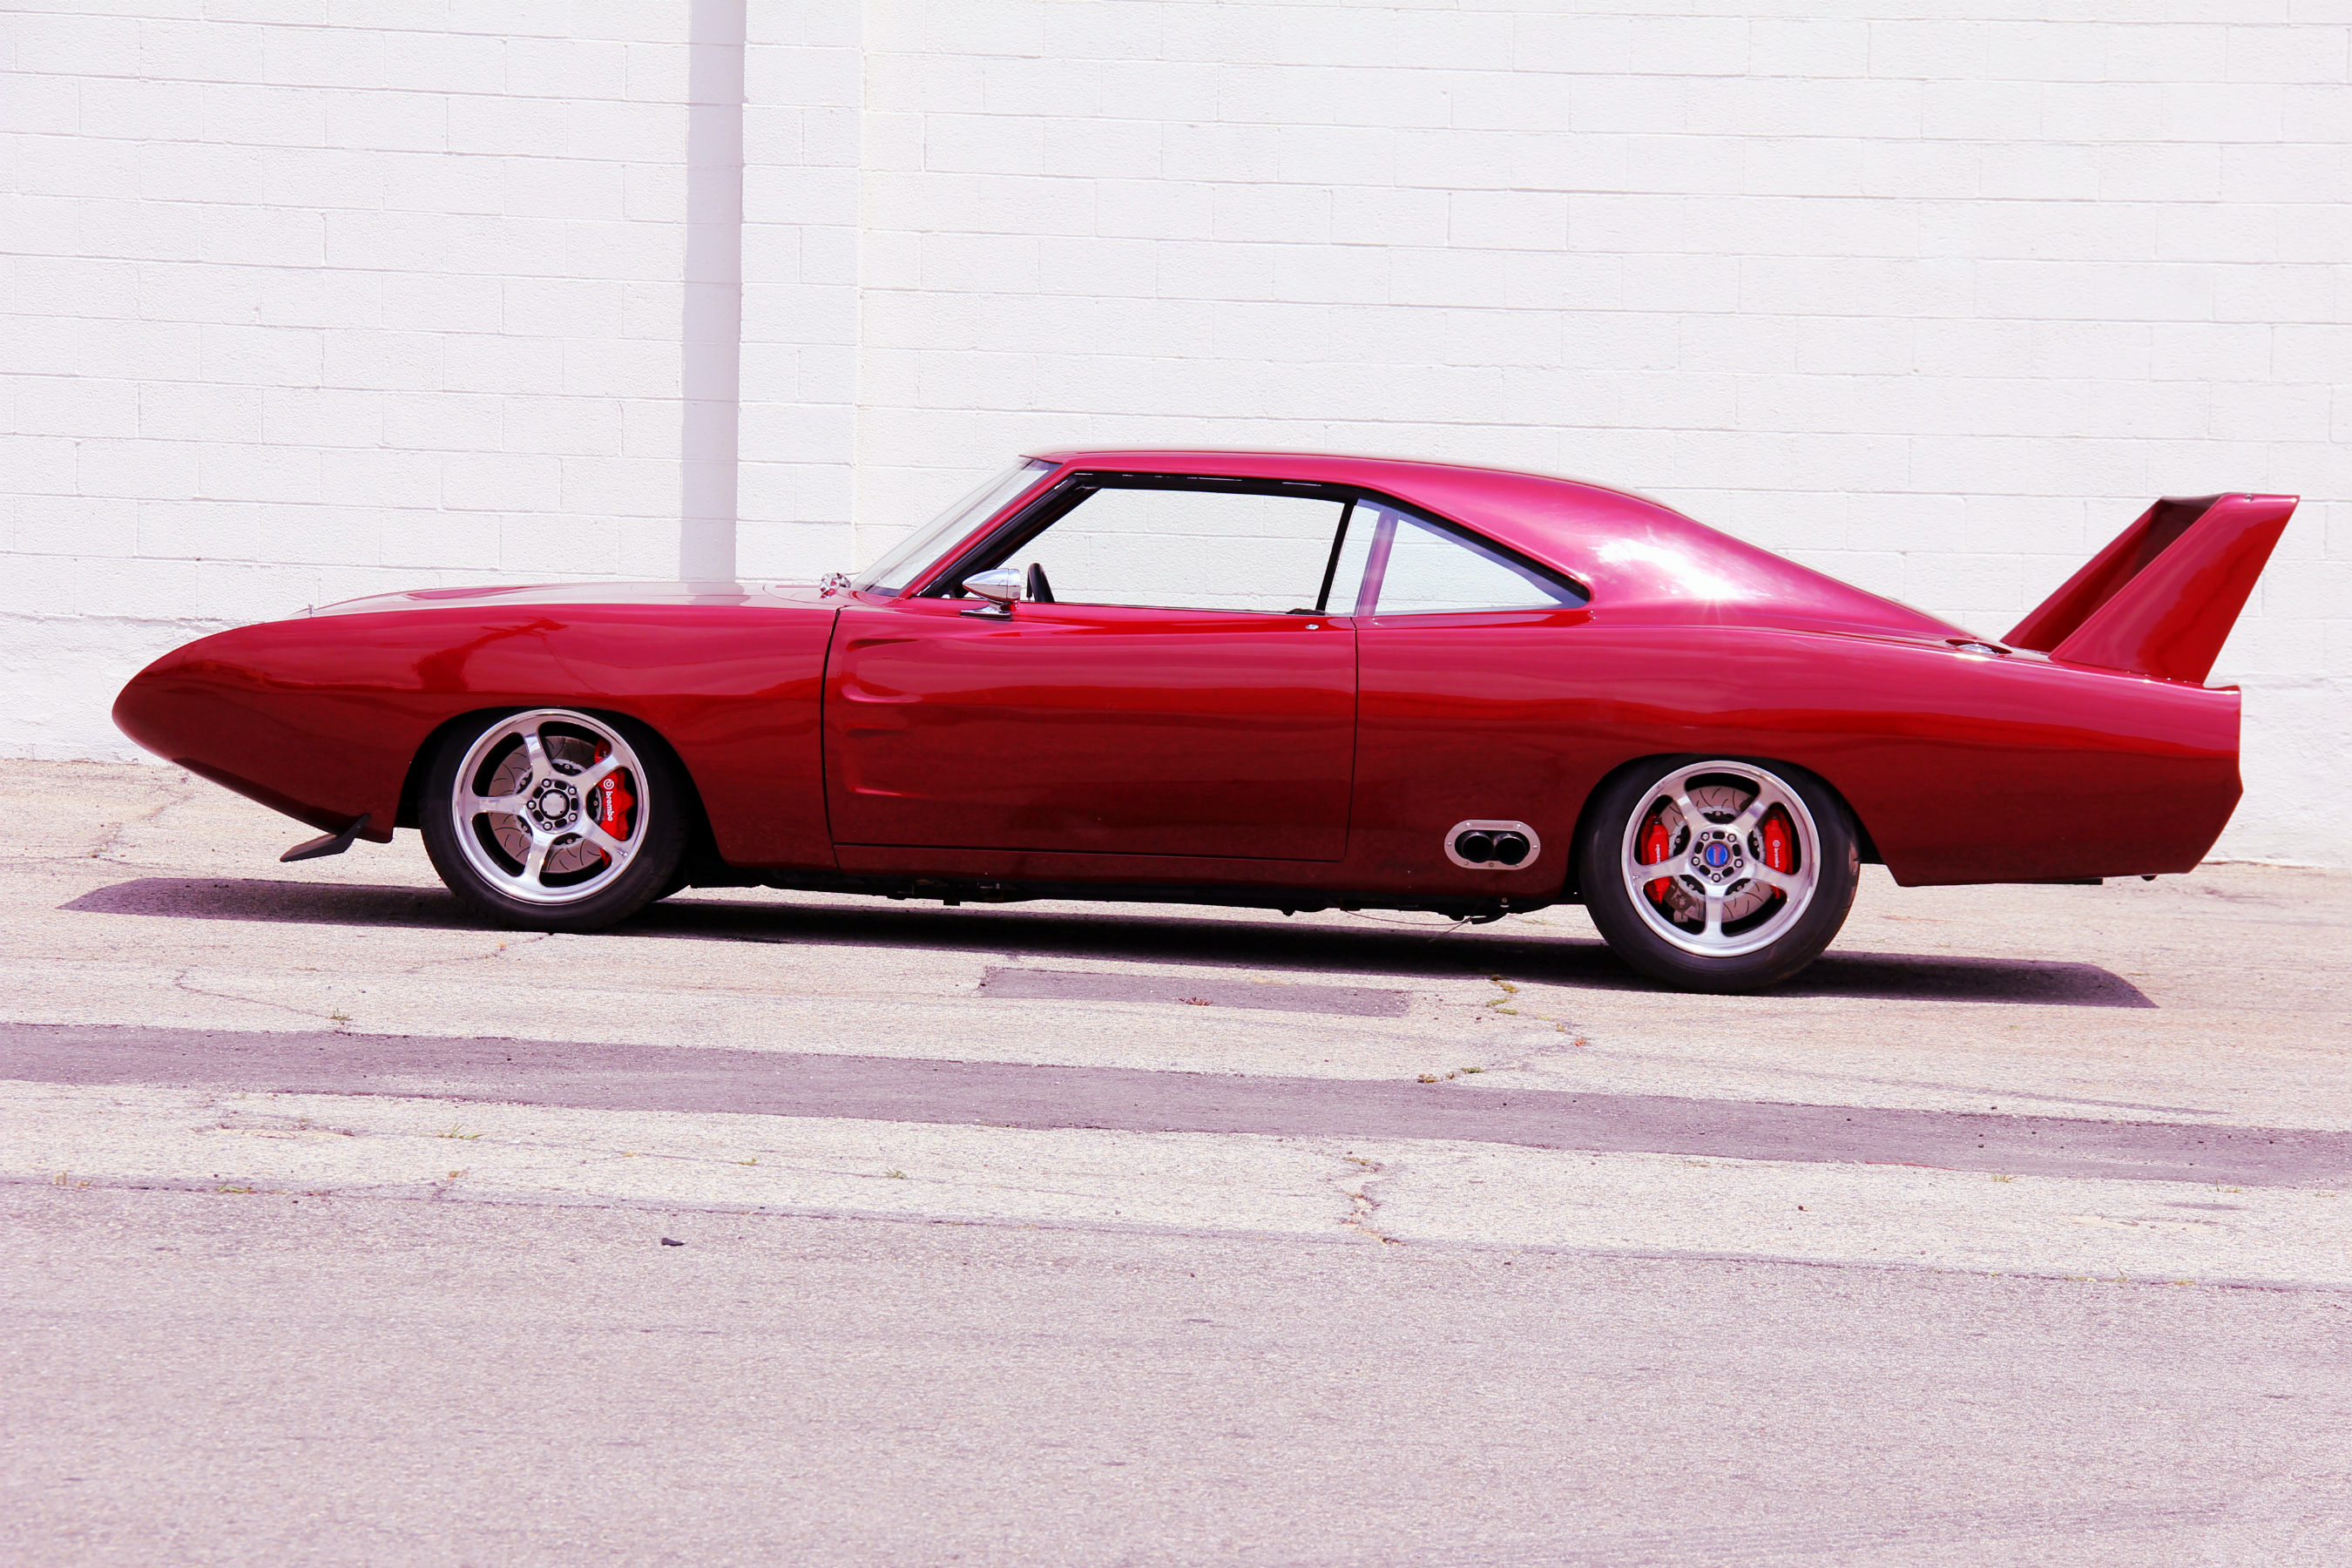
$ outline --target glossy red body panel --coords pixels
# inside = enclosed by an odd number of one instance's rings
[[[389,840],[408,772],[426,740],[449,720],[482,710],[560,705],[622,713],[653,727],[676,749],[698,789],[723,855],[747,864],[830,865],[816,719],[824,652],[835,611],[832,603],[755,594],[667,593],[625,584],[616,603],[597,603],[598,589],[545,590],[451,601],[398,595],[356,606],[373,613],[325,615],[239,628],[200,640],[158,660],[126,688],[114,709],[117,725],[147,749],[320,828],[339,829],[366,813],[369,838]]]
[[[1463,871],[1428,859],[1423,846],[1453,821],[1473,815],[1517,817],[1538,827],[1555,878],[1584,800],[1617,767],[1643,756],[1699,754],[1790,763],[1819,774],[1846,797],[1896,879],[1908,884],[2059,879],[2188,870],[2211,845],[2237,800],[2237,695],[2071,669],[2026,656],[1968,656],[1946,645],[1749,628],[1619,626],[1597,611],[1580,626],[1563,615],[1546,626],[1364,627],[1360,639],[1361,700],[1356,853],[1370,857],[1362,872],[1383,882],[1413,875],[1446,890],[1497,891],[1518,873]],[[1475,771],[1453,776],[1415,763],[1436,750],[1477,759]]]
[[[140,743],[324,830],[369,816],[369,837],[388,837],[410,771],[442,724],[481,710],[560,704],[626,714],[675,747],[702,795],[722,858],[746,871],[1152,888],[1322,890],[1335,901],[1538,901],[1563,894],[1582,806],[1612,772],[1643,759],[1702,752],[1810,769],[1843,795],[1896,879],[1908,883],[2039,880],[2187,870],[2209,849],[2237,800],[2238,694],[2043,658],[1966,652],[1960,629],[1743,544],[1643,499],[1568,480],[1440,465],[1307,455],[1116,451],[1053,453],[1062,470],[1184,473],[1358,485],[1471,528],[1578,580],[1593,596],[1585,609],[1349,619],[1022,605],[1009,624],[963,616],[959,601],[838,593],[713,584],[608,584],[402,594],[204,639],[160,660],[124,689],[116,718]],[[1443,854],[1444,830],[1465,818],[1526,821],[1543,840],[1539,857],[1514,870],[1465,870]]]
[[[1337,861],[1346,854],[1354,740],[1354,641],[1345,624],[1327,618],[1033,604],[1003,621],[964,614],[960,600],[862,598],[845,608],[836,627],[824,706],[829,801],[835,838],[852,844]]]

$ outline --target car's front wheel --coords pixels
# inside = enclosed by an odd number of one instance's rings
[[[429,769],[420,815],[421,833],[435,868],[449,889],[474,910],[503,926],[581,933],[613,925],[671,889],[686,847],[690,797],[660,742],[635,723],[564,709],[539,709],[496,717],[446,736]]]
[[[1642,973],[1682,990],[1723,993],[1748,992],[1785,981],[1809,964],[1836,935],[1849,911],[1859,879],[1859,836],[1843,802],[1825,784],[1799,770],[1734,760],[1695,758],[1647,763],[1618,775],[1592,804],[1578,847],[1579,883],[1591,917],[1614,952]]]

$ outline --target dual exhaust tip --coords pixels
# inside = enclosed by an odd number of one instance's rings
[[[1456,824],[1445,836],[1446,857],[1454,865],[1466,869],[1504,870],[1518,868],[1533,863],[1540,856],[1540,840],[1535,830],[1524,822],[1475,819]]]

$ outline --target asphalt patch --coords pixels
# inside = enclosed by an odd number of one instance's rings
[[[1381,989],[1177,975],[991,966],[986,969],[980,988],[983,995],[1002,998],[1165,1004],[1373,1017],[1401,1017],[1410,1010],[1408,993]]]
[[[1207,1132],[1339,1139],[1421,1138],[1604,1152],[1648,1152],[1774,1161],[1906,1165],[2007,1173],[2330,1189],[2352,1184],[2352,1132],[1776,1103],[1430,1083],[1260,1076],[650,1046],[394,1036],[0,1024],[0,1079],[78,1085],[129,1083],[297,1093],[385,1095],[604,1110],[740,1113],[1025,1128]]]

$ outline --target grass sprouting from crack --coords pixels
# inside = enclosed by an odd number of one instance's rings
[[[1531,1019],[1553,1023],[1557,1032],[1569,1033],[1567,1023],[1549,1016],[1537,1013],[1522,1013],[1518,1007],[1508,1005],[1518,997],[1519,988],[1498,973],[1487,972],[1484,976],[1501,990],[1502,994],[1485,1002],[1483,1006],[1502,1015],[1513,1016],[1524,1016]],[[1580,1039],[1575,1043],[1581,1045],[1587,1042]]]

